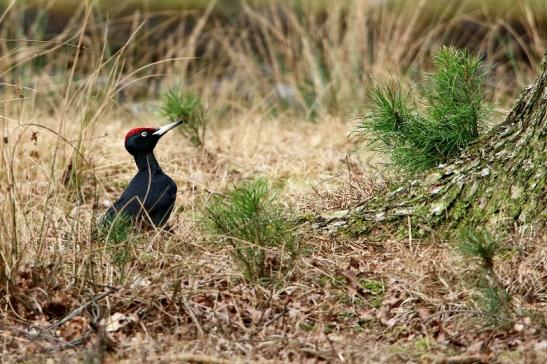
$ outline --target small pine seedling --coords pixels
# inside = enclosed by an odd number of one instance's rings
[[[481,300],[480,302],[483,310],[491,324],[498,326],[503,325],[508,322],[511,316],[511,295],[502,288],[496,286],[492,286],[484,289],[481,293]]]
[[[222,237],[224,241],[232,246],[234,256],[241,265],[247,280],[272,280],[278,274],[290,268],[290,263],[298,254],[298,243],[294,225],[291,221],[290,214],[279,202],[279,198],[272,190],[270,183],[264,179],[259,178],[248,181],[227,191],[225,195],[213,195],[206,207],[201,219],[204,228],[212,235]]]
[[[499,251],[501,247],[497,239],[494,239],[487,231],[468,228],[463,228],[459,233],[461,242],[458,247],[459,250],[463,255],[474,258],[480,258],[483,266],[488,272],[493,272],[494,268],[494,258]]]
[[[473,56],[466,51],[444,46],[434,57],[436,72],[426,75],[422,98],[419,104],[411,91],[404,91],[399,83],[392,83],[374,88],[371,92],[371,100],[368,111],[358,129],[359,135],[368,141],[374,150],[389,154],[393,164],[410,172],[418,172],[426,170],[457,156],[471,143],[478,138],[479,134],[486,126],[486,120],[489,110],[485,102],[484,87],[488,73],[479,57]]]
[[[469,228],[462,228],[459,233],[461,242],[457,249],[465,256],[473,258],[479,258],[482,262],[482,267],[485,269],[487,286],[481,290],[481,297],[480,304],[490,323],[494,325],[502,325],[508,321],[511,313],[511,296],[504,288],[494,272],[494,259],[501,249],[501,245],[498,240],[485,230],[480,230]]]
[[[172,121],[179,120],[183,120],[184,124],[179,129],[190,141],[194,147],[200,148],[205,146],[205,137],[208,121],[207,112],[199,96],[190,91],[185,93],[180,86],[176,86],[169,89],[163,96],[163,104],[160,109],[160,112],[163,116]]]

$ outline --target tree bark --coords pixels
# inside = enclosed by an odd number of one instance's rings
[[[385,229],[407,231],[410,226],[414,235],[423,236],[432,231],[452,232],[464,226],[483,226],[496,231],[527,227],[544,228],[547,215],[546,202],[547,198],[546,179],[547,168],[546,147],[547,142],[546,119],[547,94],[546,53],[541,64],[538,79],[521,93],[511,111],[504,121],[472,146],[458,159],[448,164],[439,166],[416,180],[385,195],[372,198],[350,210],[322,216],[315,221],[314,227],[333,232],[344,232],[353,235],[372,234]]]

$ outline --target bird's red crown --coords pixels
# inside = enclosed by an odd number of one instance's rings
[[[153,128],[141,127],[140,128],[136,128],[129,130],[125,137],[125,142],[127,142],[128,138],[129,138],[137,134],[139,134],[143,131],[147,131],[150,134],[154,133],[157,129]]]

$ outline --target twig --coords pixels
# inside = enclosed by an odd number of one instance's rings
[[[427,324],[438,316],[440,316],[444,314],[460,314],[481,315],[486,315],[483,311],[475,310],[474,310],[452,309],[454,310],[445,310],[433,313],[425,322]]]
[[[266,311],[272,306],[271,304],[273,296],[273,286],[269,291],[269,295],[267,303],[267,307],[263,310],[258,321],[257,326],[259,328],[265,316]]]
[[[48,333],[42,332],[40,330],[34,331],[30,331],[14,327],[7,327],[3,329],[10,333],[11,336],[16,337],[23,337],[31,341],[39,339],[51,342],[64,342],[63,340],[55,336]]]
[[[184,362],[206,364],[233,364],[234,362],[233,360],[229,360],[207,355],[199,354],[182,353],[177,355],[169,356],[169,360],[176,362]],[[152,358],[159,361],[164,358],[156,357],[158,358]],[[155,360],[150,361],[155,362]]]
[[[289,310],[285,307],[282,312],[281,312],[270,320],[268,321],[264,324],[264,327],[267,327],[276,321],[280,318],[284,317],[288,312]]]
[[[485,363],[489,362],[484,356],[477,354],[470,355],[464,354],[463,355],[459,355],[441,358],[434,359],[434,363],[439,364],[464,364],[481,363]]]
[[[76,347],[84,344],[88,342],[91,338],[93,334],[93,330],[88,330],[85,334],[58,347],[54,347],[47,350],[49,352],[58,352],[66,350],[75,348]]]
[[[90,305],[104,298],[117,291],[117,289],[111,289],[106,292],[104,292],[70,312],[69,314],[59,321],[50,325],[43,330],[49,331],[58,327],[69,321],[80,314]]]
[[[204,335],[204,332],[201,326],[193,313],[193,312],[189,306],[184,296],[182,296],[182,300],[185,308],[196,327],[198,332],[198,336],[201,337],[205,336]]]

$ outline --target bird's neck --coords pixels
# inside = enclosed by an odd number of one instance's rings
[[[154,173],[161,172],[161,169],[158,162],[154,156],[153,151],[145,154],[140,154],[134,155],[134,158],[139,171],[150,172]]]

